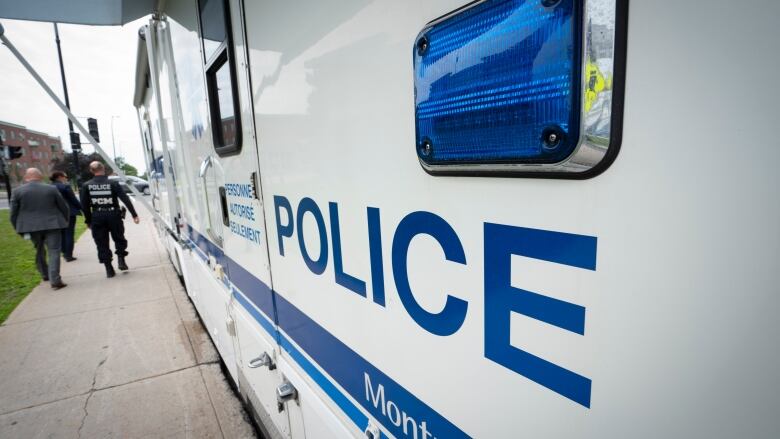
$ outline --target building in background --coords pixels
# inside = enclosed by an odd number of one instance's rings
[[[0,121],[0,136],[4,145],[19,146],[23,147],[23,154],[20,158],[10,161],[8,170],[11,180],[12,186],[16,186],[21,182],[25,169],[31,167],[38,167],[46,176],[51,173],[55,158],[60,161],[64,159],[61,139],[44,133],[32,130],[24,126],[2,121]]]

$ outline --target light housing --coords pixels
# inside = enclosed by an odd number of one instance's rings
[[[431,174],[532,176],[541,177],[586,178],[602,172],[614,159],[620,144],[625,48],[626,0],[483,0],[471,4],[430,23],[419,33],[413,48],[414,63],[416,151],[422,167]]]

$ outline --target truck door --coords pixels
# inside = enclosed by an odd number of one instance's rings
[[[199,2],[200,29],[203,42],[204,66],[209,107],[209,119],[214,147],[211,167],[216,174],[218,200],[210,200],[209,208],[222,213],[222,240],[231,293],[230,310],[235,337],[237,379],[239,387],[266,428],[276,429],[282,437],[304,437],[300,412],[293,396],[287,402],[277,400],[277,389],[286,383],[286,378],[276,365],[279,353],[276,335],[275,304],[271,281],[262,193],[260,187],[259,160],[254,126],[243,22],[243,4],[237,0],[211,0]]]
[[[177,131],[174,124],[177,119],[172,97],[174,83],[170,78],[172,66],[172,62],[167,55],[167,34],[162,27],[151,26],[146,28],[149,34],[146,42],[149,65],[149,79],[153,92],[148,107],[150,119],[146,124],[154,124],[153,128],[149,130],[144,134],[151,134],[152,160],[150,172],[158,183],[158,203],[156,207],[161,210],[162,216],[166,222],[169,229],[176,230],[174,223],[180,212],[180,196],[176,181],[175,171],[179,165],[178,154],[178,146],[180,142],[177,138]]]
[[[232,376],[236,375],[234,338],[235,334],[229,312],[231,296],[223,239],[225,211],[219,202],[224,176],[223,168],[210,141],[206,141],[200,133],[210,127],[201,125],[193,115],[201,105],[206,107],[202,76],[193,77],[178,73],[190,71],[191,66],[181,62],[193,51],[197,51],[198,40],[182,41],[182,26],[197,22],[194,12],[189,23],[176,7],[182,4],[173,4],[171,8],[172,18],[153,18],[145,30],[144,38],[148,48],[150,80],[158,98],[157,106],[151,105],[152,110],[158,107],[156,122],[160,136],[165,139],[166,155],[155,163],[167,178],[175,172],[179,174],[175,185],[169,184],[168,200],[184,207],[173,212],[168,219],[169,227],[186,229],[191,257],[183,257],[182,267],[188,292],[200,314],[206,328]],[[166,240],[171,254],[176,250],[170,240]],[[195,69],[200,68],[196,60]]]

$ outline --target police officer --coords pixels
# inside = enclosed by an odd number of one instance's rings
[[[118,201],[120,199],[130,212],[136,225],[140,220],[129,198],[117,181],[111,182],[105,174],[105,168],[103,164],[94,160],[89,167],[94,178],[84,183],[80,191],[80,196],[86,223],[90,228],[97,247],[99,261],[105,265],[107,277],[114,277],[115,273],[112,263],[112,256],[109,244],[109,233],[113,240],[118,261],[118,268],[123,271],[128,269],[125,259],[127,255],[127,242],[124,236],[124,227],[122,215]]]

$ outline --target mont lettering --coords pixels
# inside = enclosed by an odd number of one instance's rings
[[[518,313],[577,334],[585,335],[585,307],[514,287],[511,283],[511,259],[514,255],[596,271],[597,237],[490,223],[483,223],[484,258],[484,357],[586,407],[590,407],[591,379],[510,345],[510,322],[512,313]],[[342,250],[338,203],[329,202],[325,213],[312,198],[302,198],[295,210],[287,197],[275,195],[274,202],[279,255],[285,256],[285,241],[296,238],[303,261],[312,273],[323,276],[332,258],[334,282],[345,289],[368,299],[368,282],[371,286],[371,301],[378,306],[385,306],[385,291],[381,215],[379,207],[366,208],[366,228],[368,247],[363,254],[348,255],[355,258],[368,256],[371,270],[370,279],[364,280],[346,272]],[[416,211],[408,214],[396,225],[390,245],[392,272],[397,294],[407,313],[422,329],[439,336],[454,335],[464,323],[469,305],[467,301],[447,293],[444,307],[438,312],[431,312],[423,308],[417,300],[408,278],[407,264],[411,241],[419,235],[427,235],[440,245],[445,260],[466,267],[467,257],[458,234],[446,220],[432,212]],[[312,255],[305,243],[304,229],[301,225],[306,217],[315,221],[320,254]]]

